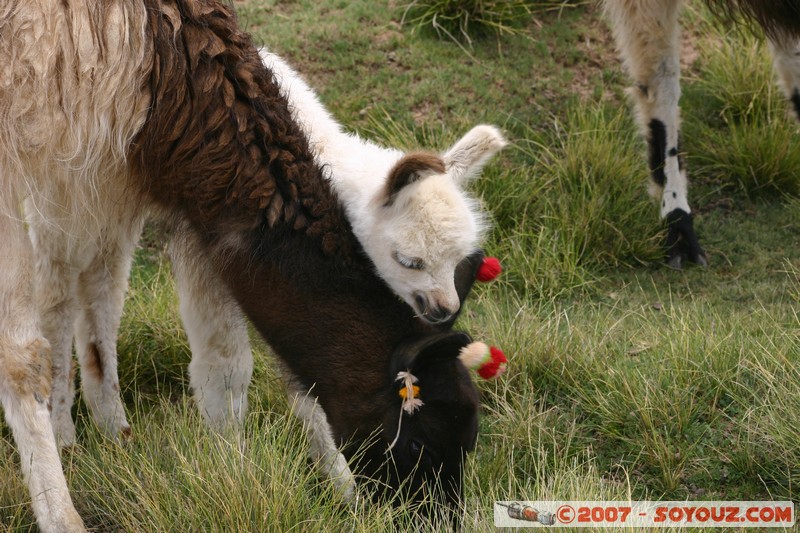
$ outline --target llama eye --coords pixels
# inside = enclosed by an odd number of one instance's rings
[[[422,453],[423,447],[419,441],[415,440],[411,440],[409,443],[409,451],[412,457],[417,457]]]
[[[423,260],[419,258],[410,257],[400,253],[401,252],[394,252],[394,259],[402,266],[408,269],[416,270],[420,270],[424,269],[425,265]]]
[[[435,455],[430,448],[424,445],[419,441],[413,438],[408,445],[408,450],[412,459],[418,461],[418,464],[425,470],[429,470],[433,468],[437,460]]]

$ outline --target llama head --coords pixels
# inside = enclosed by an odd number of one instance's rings
[[[452,513],[461,501],[464,462],[467,453],[475,449],[478,429],[479,394],[467,370],[458,358],[461,349],[472,341],[465,333],[449,331],[408,340],[395,350],[390,367],[390,385],[380,433],[351,454],[354,459],[356,473],[363,477],[375,501],[391,501],[397,504],[410,504],[424,515],[443,507]],[[416,398],[422,404],[413,412],[404,411],[404,381],[397,379],[400,372],[413,376]]]
[[[426,321],[433,324],[446,322],[458,311],[460,304],[453,280],[453,274],[457,264],[476,249],[485,229],[485,224],[477,203],[464,192],[464,185],[468,180],[478,175],[487,161],[507,143],[500,132],[492,126],[481,125],[475,127],[442,155],[419,152],[409,153],[400,158],[389,172],[385,184],[371,203],[373,226],[362,244],[386,283]]]
[[[412,414],[400,409],[392,409],[387,415],[386,426],[390,431],[399,426],[399,433],[391,451],[395,469],[401,491],[406,492],[415,500],[438,500],[452,506],[461,501],[463,471],[463,463],[467,453],[474,450],[477,438],[479,396],[468,371],[458,359],[461,349],[472,341],[468,335],[458,332],[446,332],[405,344],[395,353],[392,374],[396,379],[395,370],[412,375],[418,390],[418,399],[422,403]],[[399,399],[404,385],[401,380],[394,385]]]
[[[479,396],[469,373],[459,359],[460,351],[472,341],[465,333],[450,331],[455,316],[435,329],[439,331],[409,338],[394,349],[389,364],[389,382],[380,431],[365,441],[355,442],[349,454],[355,461],[355,471],[367,480],[379,480],[372,484],[375,501],[415,502],[424,514],[430,514],[437,503],[444,504],[452,518],[461,500],[463,467],[466,454],[474,449],[477,438]],[[457,266],[454,273],[456,290],[461,303],[468,296],[484,254],[478,251],[463,259]],[[409,413],[405,401],[408,396],[406,378],[398,379],[402,374],[413,380],[415,401],[422,404]]]

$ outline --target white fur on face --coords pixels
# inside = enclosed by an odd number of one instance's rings
[[[460,304],[454,283],[454,274],[457,264],[477,248],[484,231],[483,218],[475,202],[456,186],[448,174],[443,174],[427,178],[404,188],[391,206],[373,205],[376,211],[375,222],[370,237],[363,243],[368,254],[373,260],[379,273],[391,288],[421,316],[432,322],[436,321],[436,309],[441,311],[441,318],[447,318],[459,309]],[[421,262],[421,268],[408,268],[397,261],[397,254]]]
[[[412,307],[416,313],[431,321],[429,311],[437,308],[453,314],[460,306],[454,285],[455,266],[478,247],[485,229],[485,222],[478,204],[462,190],[466,183],[479,175],[483,167],[507,142],[494,126],[480,125],[475,127],[441,155],[446,171],[443,175],[435,172],[403,188],[389,207],[385,205],[384,187],[393,168],[406,154],[398,149],[388,149],[344,131],[299,74],[278,56],[264,49],[259,52],[264,62],[272,71],[297,120],[306,134],[318,160],[322,164],[359,240],[375,266],[378,274],[398,296]],[[410,269],[400,265],[394,256],[398,251],[406,257],[423,260],[424,269]]]
[[[431,322],[446,320],[460,308],[460,302],[454,284],[455,269],[459,262],[476,250],[487,228],[487,224],[478,204],[461,188],[467,181],[479,175],[483,167],[493,155],[507,144],[500,131],[491,126],[479,125],[472,129],[443,154],[446,174],[428,175],[402,189],[390,206],[380,205],[382,198],[379,194],[372,202],[373,216],[372,234],[362,241],[368,254],[375,263],[379,273],[393,290],[422,317]],[[421,268],[408,268],[397,260],[397,254],[414,260]]]

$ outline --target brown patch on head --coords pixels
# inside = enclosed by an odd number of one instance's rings
[[[389,173],[384,191],[385,205],[391,205],[398,193],[405,187],[430,175],[445,173],[446,169],[444,161],[439,155],[425,152],[413,152],[405,155],[398,161]]]
[[[87,372],[91,372],[97,380],[102,381],[104,374],[104,365],[99,350],[94,342],[88,344],[85,357],[83,363],[83,370]]]

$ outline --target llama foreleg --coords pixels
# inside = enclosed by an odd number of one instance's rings
[[[688,187],[686,175],[679,157],[680,41],[680,30],[678,19],[681,1],[677,0],[661,0],[646,2],[635,0],[606,0],[605,9],[612,26],[617,45],[627,70],[635,84],[630,93],[635,101],[636,115],[647,142],[649,155],[648,160],[652,181],[651,193],[660,198],[660,215],[668,224],[668,235],[665,243],[667,263],[674,268],[680,268],[684,259],[707,266],[706,254],[700,246],[693,228],[693,221],[688,201]]]
[[[333,439],[326,415],[314,396],[306,390],[284,369],[288,390],[288,400],[294,415],[303,422],[309,439],[311,459],[328,479],[332,480],[344,500],[352,504],[356,504],[357,498],[355,479],[345,458],[336,445]]]
[[[782,38],[770,38],[770,46],[774,60],[774,64],[784,91],[787,97],[791,102],[798,120],[800,120],[800,39],[786,36]]]
[[[49,254],[50,239],[58,239],[54,232],[38,231],[31,225],[31,234],[36,245],[36,280],[35,301],[41,316],[43,334],[51,346],[52,386],[50,397],[52,425],[58,445],[64,447],[75,443],[75,428],[71,412],[75,395],[73,348],[73,325],[76,311],[75,290],[77,279],[77,270],[65,260]]]
[[[19,452],[21,468],[29,488],[34,512],[41,530],[47,532],[67,531],[76,532],[84,530],[83,523],[73,506],[62,470],[48,408],[49,389],[51,380],[48,342],[39,333],[33,294],[34,269],[32,248],[16,208],[16,196],[0,174],[0,235],[3,235],[0,257],[0,397],[6,421],[11,429]]]
[[[37,385],[16,380],[11,376],[0,376],[0,398],[5,414],[5,418],[13,433],[19,454],[21,467],[28,484],[35,516],[40,529],[45,532],[84,532],[83,522],[73,506],[62,470],[50,420],[50,416],[42,390],[37,390]],[[36,341],[17,354],[19,367],[29,369],[40,363],[36,360],[50,356],[40,349],[45,343],[37,345]],[[1,347],[0,362],[8,369],[8,359],[15,356],[9,354],[7,347]]]
[[[100,429],[110,438],[129,437],[131,430],[121,401],[117,365],[117,339],[128,281],[134,248],[142,226],[142,220],[121,223],[121,232],[106,237],[104,249],[79,276],[77,290],[79,308],[75,328],[75,346],[80,365],[83,397]]]
[[[252,376],[253,359],[249,343],[246,319],[228,290],[214,272],[212,266],[203,260],[205,254],[201,251],[194,235],[186,228],[176,233],[170,244],[170,252],[180,300],[180,310],[192,354],[192,359],[189,368],[190,381],[198,408],[209,426],[218,429],[243,422],[247,409],[247,391]]]

